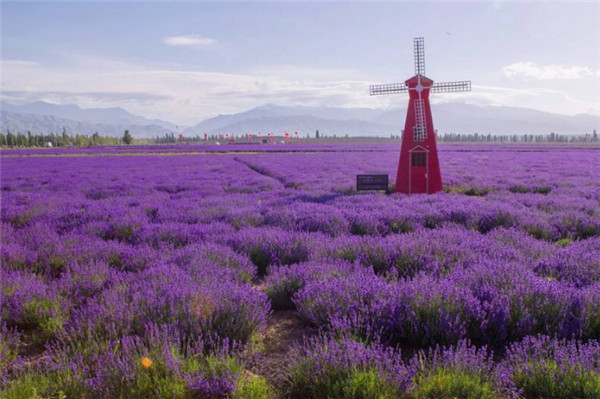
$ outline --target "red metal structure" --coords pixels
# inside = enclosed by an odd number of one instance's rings
[[[409,92],[409,101],[405,125],[402,136],[402,143],[395,187],[395,191],[408,194],[425,193],[429,194],[441,191],[443,187],[438,157],[435,133],[429,99],[429,93],[471,91],[471,81],[436,83],[425,75],[424,39],[420,37],[414,39],[415,76],[402,83],[370,86],[370,95],[378,95]]]

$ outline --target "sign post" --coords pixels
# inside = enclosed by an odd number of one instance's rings
[[[388,192],[389,187],[388,174],[360,174],[356,176],[357,180],[357,191],[384,191]]]

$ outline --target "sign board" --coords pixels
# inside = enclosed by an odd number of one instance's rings
[[[357,175],[357,191],[374,190],[388,190],[388,174],[363,174],[361,175]]]

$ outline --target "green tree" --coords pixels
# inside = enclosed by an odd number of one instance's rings
[[[71,137],[67,131],[67,130],[64,126],[62,132],[61,136],[59,136],[59,146],[68,146],[72,144],[71,139]]]
[[[88,137],[85,135],[76,134],[75,139],[75,146],[80,147],[86,146],[88,143]]]
[[[7,140],[7,146],[9,147],[13,147],[15,144],[15,138],[13,134],[8,129],[7,133],[7,137],[6,142]]]
[[[125,131],[122,139],[125,144],[128,145],[132,144],[134,139],[133,140],[133,136],[128,132],[130,131],[126,130]]]
[[[19,147],[26,147],[27,145],[27,139],[25,135],[21,133],[18,133],[17,136],[17,143]]]
[[[319,132],[320,131],[316,130],[316,139],[319,139],[320,135],[319,136]]]

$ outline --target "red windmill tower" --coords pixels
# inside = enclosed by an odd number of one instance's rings
[[[411,194],[418,193],[435,193],[443,189],[437,150],[436,140],[429,99],[430,92],[438,93],[445,92],[462,92],[471,90],[471,81],[436,83],[425,75],[424,39],[420,37],[414,39],[415,76],[401,83],[370,86],[370,95],[379,95],[409,92],[409,101],[406,119],[402,137],[402,144],[395,186],[395,192]]]

